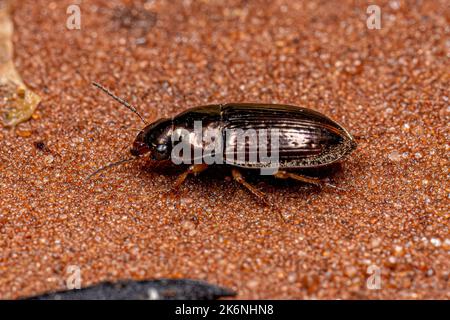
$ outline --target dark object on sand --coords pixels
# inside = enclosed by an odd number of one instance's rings
[[[160,279],[162,280],[142,281],[122,281],[114,283],[107,282],[85,288],[50,293],[29,298],[32,300],[211,300],[229,296],[234,296],[237,294],[232,290],[213,285],[200,281],[181,279]]]

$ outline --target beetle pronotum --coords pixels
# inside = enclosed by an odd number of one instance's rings
[[[269,163],[261,161],[261,156],[252,157],[252,149],[258,153],[263,149],[272,154],[277,151],[276,161],[269,164],[273,171],[267,171],[276,178],[285,179],[293,179],[311,184],[322,185],[321,179],[309,177],[291,171],[300,169],[321,167],[337,162],[352,152],[358,146],[351,134],[339,124],[319,112],[309,109],[288,105],[237,103],[210,105],[191,108],[171,118],[164,118],[148,124],[136,109],[101,85],[93,83],[99,88],[139,116],[146,126],[137,135],[130,150],[132,157],[107,165],[94,172],[90,177],[107,168],[131,161],[147,154],[156,161],[174,160],[174,150],[180,141],[174,138],[176,132],[183,131],[190,137],[196,129],[196,124],[201,123],[201,133],[210,132],[224,140],[221,145],[222,165],[231,167],[232,177],[267,204],[264,194],[246,181],[241,173],[241,169],[255,170],[267,168]],[[197,157],[193,156],[186,157],[190,164],[187,170],[177,178],[174,188],[178,188],[190,174],[195,175],[205,170],[211,163],[206,160],[205,152],[200,152],[201,157]],[[255,132],[277,132],[277,150],[271,150],[273,138],[265,140],[266,145],[261,145],[261,139],[242,139],[235,133],[236,129]],[[212,149],[211,144],[217,147],[215,139],[207,141],[189,138],[183,140],[188,150],[193,149],[203,151]],[[183,152],[183,158],[189,152]]]

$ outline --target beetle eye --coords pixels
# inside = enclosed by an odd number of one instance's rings
[[[167,146],[163,144],[159,144],[161,145],[157,145],[156,150],[157,152],[161,153],[165,153],[167,150]]]

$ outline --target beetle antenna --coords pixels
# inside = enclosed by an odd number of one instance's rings
[[[148,125],[148,123],[141,115],[137,110],[137,109],[121,98],[112,93],[112,92],[103,86],[98,83],[94,82],[91,83],[96,87],[100,89],[115,100],[117,101],[130,110],[138,116],[145,125]]]
[[[123,159],[116,162],[110,163],[98,169],[86,177],[86,180],[90,180],[92,177],[105,170],[122,164],[138,159],[137,157],[132,157],[134,158]]]

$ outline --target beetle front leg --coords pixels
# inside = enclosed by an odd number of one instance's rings
[[[251,193],[257,197],[267,205],[269,206],[271,205],[270,203],[267,199],[264,193],[258,190],[253,186],[246,181],[239,170],[235,168],[232,168],[231,170],[233,178],[236,181],[248,189]]]
[[[209,167],[208,166],[207,164],[195,164],[193,165],[192,165],[184,172],[179,176],[175,182],[173,188],[172,186],[172,190],[177,190],[186,179],[190,174],[192,174],[196,175],[205,170]]]
[[[321,180],[317,178],[309,177],[289,172],[285,171],[277,171],[274,175],[275,178],[284,179],[292,179],[300,181],[318,186],[322,186],[322,184],[323,184]]]

